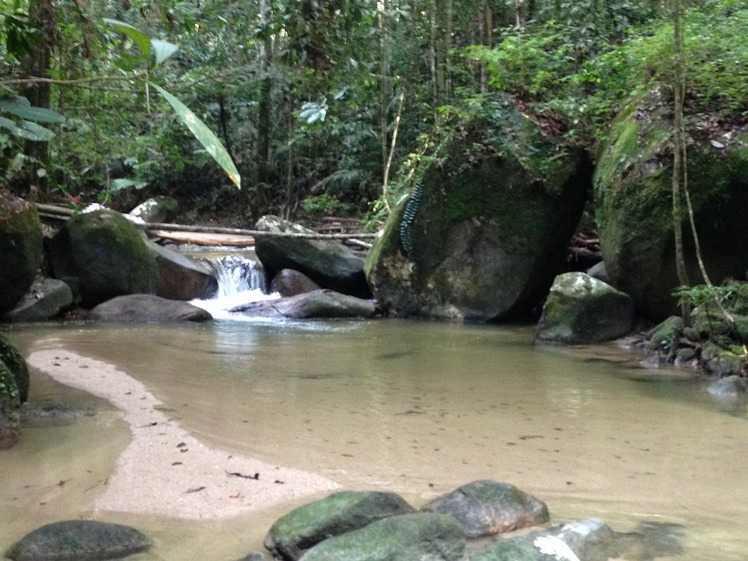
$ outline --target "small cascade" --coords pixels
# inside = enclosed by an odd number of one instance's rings
[[[231,297],[237,294],[249,291],[259,291],[264,295],[267,291],[267,283],[264,270],[258,261],[237,255],[227,255],[209,263],[214,270],[218,281],[217,298]]]
[[[216,319],[243,319],[242,314],[232,315],[230,310],[240,305],[258,301],[278,298],[279,294],[268,294],[267,282],[265,272],[260,262],[240,255],[228,255],[218,258],[205,260],[214,272],[218,281],[218,289],[216,295],[210,300],[193,300],[191,303],[208,311]]]

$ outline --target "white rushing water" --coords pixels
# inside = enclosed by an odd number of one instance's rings
[[[243,314],[230,313],[230,310],[238,306],[249,303],[280,298],[278,293],[268,293],[267,281],[264,269],[259,261],[240,255],[227,255],[216,259],[212,259],[208,262],[215,272],[218,282],[218,290],[214,298],[203,300],[193,300],[191,303],[209,312],[216,319],[244,320],[255,319]]]

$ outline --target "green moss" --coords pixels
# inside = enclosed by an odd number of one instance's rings
[[[15,380],[15,384],[18,390],[18,394],[22,403],[28,399],[28,395],[30,383],[30,378],[27,364],[19,350],[10,341],[6,336],[0,333],[0,359],[13,375]]]
[[[14,376],[4,362],[0,359],[0,402],[4,402],[8,401],[14,403],[19,401],[19,391]]]

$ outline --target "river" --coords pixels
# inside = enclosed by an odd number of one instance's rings
[[[113,364],[141,382],[167,407],[177,411],[180,425],[205,444],[324,475],[346,489],[395,490],[416,506],[477,478],[510,482],[547,502],[554,522],[585,517],[600,517],[618,531],[629,531],[642,522],[682,525],[683,555],[664,558],[686,561],[744,561],[748,550],[748,486],[748,427],[745,411],[726,413],[711,403],[701,384],[662,372],[637,369],[638,354],[613,347],[565,349],[534,347],[531,326],[475,326],[391,320],[313,322],[220,321],[197,325],[160,326],[150,325],[123,326],[86,324],[15,326],[8,334],[25,354],[44,349],[64,349]],[[68,426],[24,429],[21,445],[0,454],[1,473],[0,551],[40,524],[68,518],[92,518],[135,525],[154,539],[153,549],[131,560],[235,560],[260,547],[271,522],[304,500],[280,505],[227,520],[187,521],[95,510],[92,505],[131,437],[119,411],[105,402],[33,372],[31,399],[63,401],[96,410],[96,414]]]

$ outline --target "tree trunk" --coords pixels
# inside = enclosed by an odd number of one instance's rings
[[[270,74],[272,59],[272,38],[270,34],[268,24],[270,8],[268,0],[260,0],[260,23],[262,39],[260,50],[260,74],[261,78],[260,93],[258,102],[257,125],[257,183],[265,185],[271,183],[270,157],[271,116],[272,108],[272,80]]]
[[[690,285],[685,263],[682,223],[683,219],[681,186],[685,173],[684,157],[685,145],[683,123],[683,111],[685,88],[683,51],[682,8],[680,0],[673,0],[674,30],[674,68],[675,72],[674,95],[673,142],[672,213],[674,234],[676,269],[679,284],[684,287]],[[681,312],[684,323],[688,323],[690,312],[687,302],[681,301]]]
[[[31,0],[29,7],[29,25],[39,32],[30,52],[23,59],[21,65],[21,76],[25,78],[47,78],[51,62],[51,54],[56,35],[56,28],[54,7],[51,0]],[[47,142],[27,142],[24,149],[25,153],[35,164],[27,171],[24,178],[25,186],[29,191],[38,190],[40,195],[46,194],[48,187],[46,177],[46,173],[49,162],[49,146]],[[27,98],[33,107],[49,108],[51,100],[51,87],[49,83],[36,83],[21,87],[18,91],[20,95]]]

